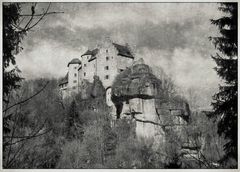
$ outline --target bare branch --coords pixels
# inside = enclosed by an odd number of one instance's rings
[[[54,14],[65,13],[63,12],[50,12],[46,13],[38,14],[33,15],[35,17],[41,16],[44,15],[49,15]],[[23,17],[32,16],[31,14],[23,14],[18,16]]]
[[[12,135],[10,140],[11,144],[13,140],[13,137],[12,136],[14,135],[16,127],[17,122],[16,121],[18,120],[19,116],[15,115],[13,128]],[[7,161],[7,165],[9,162],[10,155],[12,148],[12,144],[11,145],[10,143],[10,147],[8,151]],[[17,114],[18,108],[15,109],[15,110]],[[21,109],[21,106],[20,107]]]
[[[51,3],[49,3],[49,4],[45,12],[46,13],[42,13],[44,14],[40,17],[38,21],[31,26],[27,28],[29,29],[26,30],[29,30],[38,24],[44,17],[48,12],[49,9],[51,5]]]
[[[24,144],[23,142],[21,146],[14,155],[12,159],[8,162],[6,166],[9,167],[10,167],[10,166],[14,161],[15,159],[16,161],[16,157],[21,150],[23,149],[24,145]]]
[[[26,99],[16,103],[10,106],[3,110],[3,112],[5,112],[10,109],[16,106],[24,103],[28,101],[39,94],[40,93],[45,89],[49,82],[46,82],[46,83],[41,89],[31,96]],[[2,118],[4,118],[8,117],[6,116],[4,117]]]
[[[31,17],[29,20],[22,31],[27,31],[29,29],[27,29],[31,22],[32,22],[34,15],[33,11]],[[35,8],[37,4],[36,2],[33,7],[32,5],[32,8]]]
[[[50,132],[52,129],[47,130],[46,132],[38,134],[35,134],[27,137],[19,140],[15,142],[8,144],[4,145],[7,146],[14,145],[14,144],[27,140],[37,137],[44,135]]]
[[[163,127],[174,126],[182,126],[185,124],[162,124],[148,120],[145,120],[139,119],[134,116],[133,118],[137,121],[139,122],[148,123],[156,125]]]

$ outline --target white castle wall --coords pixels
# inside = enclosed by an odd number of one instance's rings
[[[79,79],[78,81],[79,76],[78,78],[78,72],[79,64],[69,64],[68,80],[68,89],[72,91],[73,92],[77,93],[78,91]]]
[[[85,55],[81,57],[82,67],[79,71],[79,80],[86,79],[90,82],[93,82],[93,76],[95,75],[99,76],[99,77],[103,84],[105,88],[107,88],[111,86],[115,78],[121,71],[125,69],[133,63],[133,59],[117,55],[118,53],[117,49],[114,46],[111,41],[105,41],[100,44],[96,47],[100,50],[99,51],[96,56],[96,59],[93,60],[89,62],[89,60],[91,57],[91,55]]]
[[[94,60],[90,62],[87,61],[92,57],[89,55],[85,55],[87,56],[82,56],[82,60],[81,58],[82,64],[82,70],[81,68],[82,79],[86,79],[90,82],[93,82],[93,77],[96,71],[95,69],[96,63],[95,65],[96,61],[97,60]]]
[[[104,87],[106,88],[112,85],[112,83],[117,74],[116,61],[116,51],[113,46],[113,45],[110,44],[110,42],[105,42],[98,46],[99,50],[97,61],[97,74],[102,82]]]

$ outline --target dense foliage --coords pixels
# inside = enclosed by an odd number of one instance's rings
[[[86,99],[82,99],[80,95],[67,99],[63,101],[59,96],[57,80],[38,79],[40,80],[25,81],[17,94],[23,94],[27,97],[41,88],[48,81],[48,86],[38,95],[28,102],[23,104],[18,112],[19,116],[15,122],[17,125],[14,132],[4,136],[4,141],[8,141],[6,137],[12,134],[15,136],[24,136],[29,135],[41,129],[41,133],[48,131],[47,133],[12,145],[10,152],[8,147],[3,151],[4,168],[216,168],[211,163],[218,161],[222,155],[221,144],[221,139],[217,137],[214,123],[206,118],[206,114],[200,113],[193,114],[190,125],[186,128],[188,135],[186,136],[196,144],[201,144],[201,140],[208,138],[205,145],[201,151],[203,155],[198,157],[198,159],[185,158],[181,152],[179,147],[182,135],[176,134],[170,129],[167,133],[167,138],[164,145],[161,137],[159,142],[144,141],[136,137],[135,130],[136,120],[125,118],[112,122],[108,112],[108,108],[105,103],[105,97],[101,96],[93,97]],[[15,143],[20,138],[13,138]],[[10,164],[7,160],[8,156],[10,160]]]
[[[225,16],[215,20],[211,20],[213,24],[217,26],[220,32],[220,36],[210,38],[214,43],[216,48],[220,53],[212,57],[218,66],[215,69],[218,75],[223,79],[224,83],[219,88],[219,92],[213,96],[213,103],[212,103],[214,110],[213,116],[218,116],[219,120],[218,125],[218,133],[224,136],[227,142],[224,146],[225,152],[226,154],[222,160],[225,161],[231,159],[235,159],[237,165],[237,155],[238,151],[237,146],[238,146],[237,141],[238,140],[237,133],[237,122],[238,118],[237,114],[238,100],[238,79],[237,75],[238,67],[237,49],[238,45],[237,39],[238,39],[238,3],[221,3],[219,9],[225,13]],[[232,166],[236,168],[236,165]]]
[[[16,68],[12,68],[12,66],[16,64],[15,57],[15,56],[21,49],[20,44],[25,34],[25,33],[20,31],[16,29],[16,25],[18,25],[20,19],[19,17],[21,9],[19,4],[17,3],[13,3],[8,5],[3,5],[3,99],[5,102],[8,101],[7,98],[11,90],[18,88],[19,88],[19,83],[22,79],[19,75],[19,70]]]

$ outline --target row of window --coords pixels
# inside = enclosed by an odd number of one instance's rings
[[[105,75],[105,79],[109,79],[109,75]],[[77,83],[77,80],[73,80],[73,83]],[[84,72],[84,76],[86,76],[86,72]],[[64,85],[63,86],[64,88]]]
[[[106,56],[106,61],[110,60],[110,57]],[[112,58],[113,60],[113,55]]]
[[[105,66],[105,70],[109,70],[109,66]],[[77,77],[77,73],[74,73],[74,77]],[[86,76],[86,72],[84,72],[84,76]]]
[[[105,66],[105,70],[109,70],[109,66]],[[106,74],[105,79],[109,79],[109,75],[107,75]],[[124,70],[123,69],[119,69],[119,72],[123,72]],[[78,74],[74,73],[74,76],[77,77],[77,75]],[[86,76],[86,72],[84,72],[84,76]],[[74,80],[74,84],[75,83],[78,81]]]
[[[107,55],[106,57],[106,61],[108,61],[110,59]],[[88,66],[86,65],[88,64],[84,64],[84,67]],[[77,67],[74,67],[74,69],[77,69]],[[108,52],[108,50],[105,51]],[[88,55],[87,58],[88,60]],[[113,57],[112,58],[113,60]]]
[[[61,88],[67,87],[67,84],[64,84],[60,85],[60,89]]]

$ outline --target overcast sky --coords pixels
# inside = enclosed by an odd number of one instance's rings
[[[148,64],[162,67],[167,74],[171,75],[178,85],[186,88],[195,87],[202,89],[205,87],[217,88],[219,80],[214,70],[215,64],[211,57],[216,51],[207,37],[219,34],[215,26],[210,24],[210,19],[215,19],[223,15],[217,10],[218,4],[214,3],[52,3],[50,11],[63,11],[65,14],[49,15],[23,40],[23,46],[24,50],[17,56],[17,63],[26,78],[49,77],[61,77],[65,75],[67,68],[67,63],[73,58],[79,57],[89,48],[94,48],[97,42],[107,37],[118,43],[127,43],[133,47],[137,58],[143,58]],[[22,13],[30,13],[30,4],[24,4]],[[47,5],[42,3],[37,5],[37,14]]]

